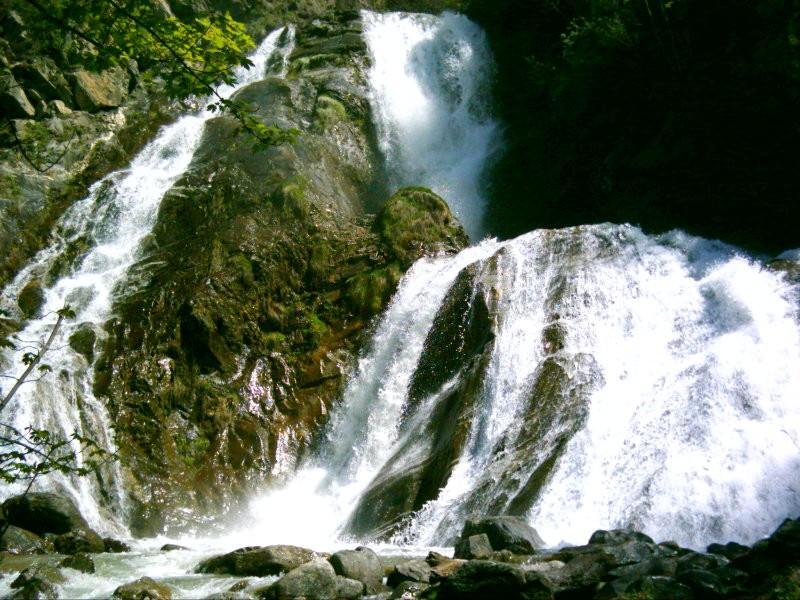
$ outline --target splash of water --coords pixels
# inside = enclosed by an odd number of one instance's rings
[[[153,227],[161,199],[188,167],[201,139],[204,123],[214,115],[206,111],[183,116],[162,130],[133,160],[127,168],[110,174],[92,186],[88,196],[70,207],[57,224],[54,243],[38,253],[3,292],[4,308],[13,313],[18,310],[13,302],[27,282],[37,278],[46,282],[41,317],[29,320],[17,337],[29,345],[47,337],[53,329],[55,311],[69,303],[77,317],[63,326],[44,360],[54,369],[54,374],[24,385],[7,408],[4,417],[20,431],[29,426],[70,437],[74,432],[91,437],[108,450],[114,450],[113,432],[106,408],[92,393],[93,370],[84,357],[71,349],[67,341],[79,326],[91,326],[99,336],[103,334],[101,327],[110,317],[116,286],[122,282],[130,266],[140,259],[139,245]],[[110,502],[101,505],[102,493],[94,478],[52,474],[36,483],[39,488],[59,491],[72,497],[89,523],[99,530],[117,534],[124,531],[125,496],[120,473],[111,473],[104,492],[111,496]],[[228,98],[245,85],[263,78],[269,69],[274,73],[284,69],[294,31],[280,29],[269,34],[251,56],[253,67],[237,69],[235,85],[222,85],[217,91],[221,97]],[[78,265],[62,275],[56,270],[60,257],[79,247],[87,248]],[[24,348],[17,351],[5,351],[0,358],[0,366],[5,373],[17,371]],[[20,485],[9,485],[0,490],[0,498],[22,492]]]
[[[498,126],[489,113],[489,86],[493,62],[483,30],[463,16],[449,13],[440,16],[394,13],[381,14],[364,11],[362,15],[364,34],[372,62],[368,77],[372,108],[381,150],[386,157],[391,186],[418,185],[427,186],[446,199],[472,239],[480,239],[485,233],[483,222],[485,203],[481,176],[499,142]]]

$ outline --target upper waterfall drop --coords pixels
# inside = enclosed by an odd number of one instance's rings
[[[22,432],[29,426],[70,437],[73,432],[95,439],[103,448],[114,449],[112,424],[104,403],[95,398],[92,388],[93,367],[69,345],[69,337],[81,327],[94,329],[96,335],[102,335],[102,326],[111,316],[113,303],[126,279],[129,268],[141,259],[140,244],[153,228],[162,198],[189,166],[201,139],[204,123],[214,116],[212,112],[203,109],[180,117],[175,123],[161,129],[157,137],[143,148],[127,168],[111,173],[93,185],[88,196],[72,205],[57,223],[53,243],[39,252],[3,291],[3,308],[14,314],[17,310],[13,301],[29,281],[38,280],[45,282],[44,301],[38,317],[30,320],[18,335],[20,340],[43,340],[52,332],[55,312],[68,303],[77,316],[62,326],[43,361],[53,368],[54,374],[23,385],[7,408],[12,425]],[[35,487],[65,493],[73,499],[90,525],[100,531],[124,531],[125,494],[122,488],[123,477],[117,471],[105,483],[114,487],[101,492],[93,477],[76,477],[55,473],[39,480]],[[217,92],[221,98],[228,98],[245,85],[263,78],[269,70],[278,75],[285,69],[285,58],[292,46],[293,28],[273,30],[250,56],[253,67],[236,69],[236,85],[220,85]],[[0,362],[4,372],[18,371],[24,349],[0,353]],[[86,248],[84,255],[73,269],[64,271],[59,258]],[[11,485],[0,490],[0,499],[23,492],[25,486]],[[102,506],[102,497],[110,498],[111,508]]]
[[[382,14],[363,11],[364,35],[372,62],[369,74],[372,107],[381,149],[386,159],[390,184],[395,188],[405,185],[422,185],[430,188],[446,200],[473,240],[479,240],[485,233],[483,221],[486,200],[482,188],[482,175],[500,142],[499,124],[491,117],[489,99],[493,62],[485,35],[481,29],[462,15],[447,13],[441,16],[401,13]]]

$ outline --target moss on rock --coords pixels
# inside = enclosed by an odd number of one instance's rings
[[[451,212],[446,202],[427,188],[411,187],[401,189],[388,200],[377,220],[377,228],[383,240],[405,268],[425,253],[456,250],[461,248],[469,242],[463,229]]]

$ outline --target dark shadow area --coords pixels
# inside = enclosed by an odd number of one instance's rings
[[[768,253],[800,246],[800,172],[798,144],[800,129],[800,5],[797,1],[695,0],[492,0],[470,0],[466,12],[486,28],[498,63],[496,90],[498,111],[506,124],[507,152],[492,173],[489,230],[506,238],[538,227],[554,227],[607,221],[636,223],[651,233],[676,228]]]

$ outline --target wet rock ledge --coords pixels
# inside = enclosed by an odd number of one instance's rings
[[[696,552],[669,541],[657,543],[645,534],[627,529],[594,532],[586,545],[553,550],[543,549],[543,542],[534,529],[519,517],[501,516],[467,520],[455,545],[454,558],[431,551],[426,557],[381,556],[364,546],[328,554],[290,545],[247,547],[201,561],[194,569],[195,573],[240,578],[228,591],[209,597],[218,599],[333,600],[365,599],[378,600],[471,600],[496,598],[527,600],[610,599],[673,600],[797,598],[800,591],[800,519],[787,519],[771,536],[749,547],[735,543],[711,544],[705,552]],[[10,526],[0,541],[0,562],[13,563],[14,555],[47,554],[41,560],[13,575],[11,598],[58,598],[65,579],[64,568],[94,573],[92,554],[130,550],[122,542],[101,538],[90,529],[71,501],[53,494],[37,493],[9,499],[3,505],[2,524]],[[133,599],[170,600],[175,592],[168,583],[144,576],[119,586],[112,596],[122,600]],[[186,549],[168,545],[161,549],[165,552]],[[47,561],[54,551],[67,557]]]

